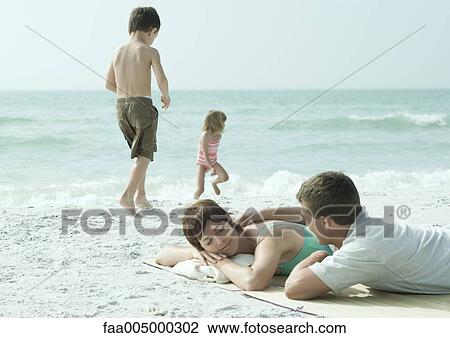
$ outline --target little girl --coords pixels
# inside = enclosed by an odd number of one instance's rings
[[[225,182],[229,179],[228,175],[224,168],[217,162],[217,153],[222,133],[224,129],[226,119],[226,115],[222,111],[210,110],[205,118],[203,125],[203,132],[200,139],[197,160],[197,190],[194,194],[194,199],[198,199],[204,191],[204,187],[205,173],[210,170],[212,176],[216,175],[216,177],[212,184],[215,193],[219,196],[220,190],[216,184]]]

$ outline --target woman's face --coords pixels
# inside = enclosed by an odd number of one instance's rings
[[[217,222],[208,221],[206,225],[205,231],[200,239],[200,243],[204,250],[214,253],[219,253],[224,254],[229,257],[235,255],[238,251],[239,237],[239,233],[229,224],[225,221]]]

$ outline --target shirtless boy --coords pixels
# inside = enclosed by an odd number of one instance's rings
[[[145,188],[145,177],[149,162],[153,160],[153,154],[157,151],[156,136],[158,116],[158,112],[151,99],[151,70],[153,69],[161,95],[162,108],[167,109],[170,104],[168,81],[163,70],[158,51],[151,46],[158,34],[160,27],[160,19],[156,10],[151,7],[139,7],[132,10],[129,20],[129,32],[130,38],[129,42],[119,48],[114,55],[107,76],[106,88],[117,93],[117,115],[119,126],[131,150],[131,159],[136,158],[135,163],[132,167],[128,184],[119,201],[120,205],[128,210],[130,214],[134,215],[137,209],[152,208],[146,197]]]

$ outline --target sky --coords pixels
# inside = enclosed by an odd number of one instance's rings
[[[89,71],[27,29],[28,25],[99,73],[105,74],[115,48],[128,41],[127,29],[129,13],[135,6],[153,6],[158,10],[162,23],[160,33],[154,45],[159,51],[172,89],[325,89],[342,79],[400,40],[425,24],[425,28],[353,77],[338,87],[348,89],[401,88],[450,88],[450,1],[392,0],[367,1],[349,0],[159,0],[152,1],[94,0],[63,1],[47,0],[3,1],[0,16],[0,32],[2,40],[0,90],[87,90],[104,88],[104,80]]]

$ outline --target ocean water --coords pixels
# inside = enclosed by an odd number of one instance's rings
[[[208,109],[222,109],[228,118],[219,153],[219,161],[230,174],[230,181],[224,185],[223,194],[231,198],[251,195],[273,197],[285,194],[294,194],[303,180],[309,176],[324,170],[340,170],[352,176],[358,185],[367,190],[388,191],[395,189],[409,189],[450,187],[450,90],[335,90],[274,128],[270,128],[320,93],[312,91],[173,91],[172,105],[168,111],[160,111],[161,116],[175,124],[177,128],[160,118],[158,133],[158,151],[148,173],[147,190],[151,199],[188,200],[195,189],[195,167],[196,153],[203,119]],[[114,204],[125,185],[132,162],[129,157],[129,150],[117,125],[114,95],[104,91],[30,91],[0,93],[0,207],[87,205]],[[158,97],[154,95],[155,105],[160,106]]]

